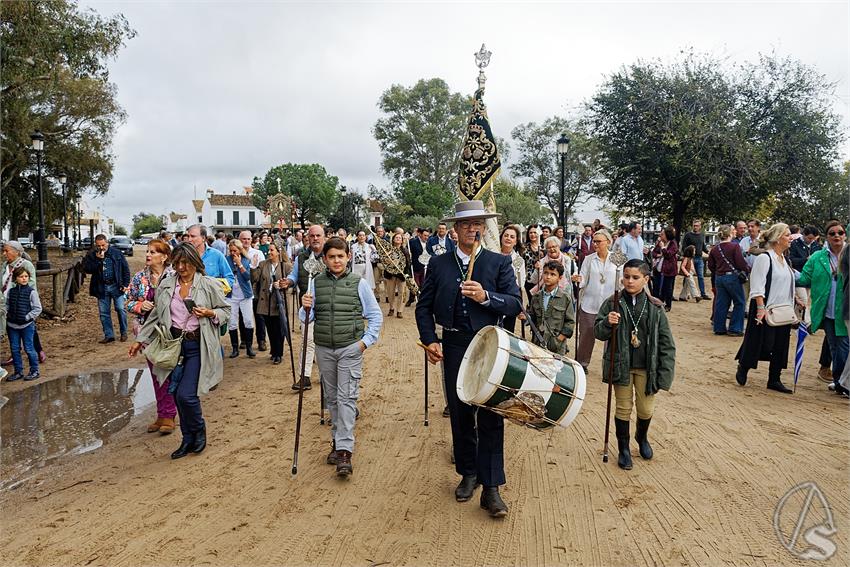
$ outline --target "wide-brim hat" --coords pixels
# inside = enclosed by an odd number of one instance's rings
[[[455,222],[467,220],[482,219],[497,218],[501,214],[487,212],[481,200],[470,200],[466,201],[455,203],[455,212],[454,216],[442,219],[442,222]]]

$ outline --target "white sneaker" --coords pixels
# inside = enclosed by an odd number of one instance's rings
[[[4,379],[7,375],[8,377],[8,370],[7,372],[4,368],[0,367],[0,380]]]
[[[828,386],[828,390],[831,391],[835,391],[835,385],[834,383],[830,383]]]

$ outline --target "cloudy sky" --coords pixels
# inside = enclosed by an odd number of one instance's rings
[[[123,13],[137,33],[110,68],[129,119],[116,136],[116,172],[110,194],[91,203],[126,226],[135,212],[190,212],[193,193],[238,191],[274,165],[288,162],[321,164],[349,188],[388,184],[380,172],[380,153],[370,130],[379,116],[376,104],[381,93],[394,83],[410,86],[422,78],[443,77],[454,92],[473,93],[477,74],[473,55],[484,41],[493,53],[488,75],[486,99],[495,133],[507,139],[516,124],[575,113],[609,74],[639,58],[669,60],[688,47],[726,57],[732,64],[755,60],[759,52],[791,56],[813,66],[837,84],[835,109],[850,125],[850,9],[847,2],[676,2],[455,3],[451,2],[83,2],[103,15]],[[850,143],[842,152],[850,159]]]

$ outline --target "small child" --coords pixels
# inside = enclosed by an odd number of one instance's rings
[[[40,377],[38,354],[34,348],[35,321],[42,311],[41,305],[37,290],[29,285],[29,274],[24,266],[19,266],[13,270],[12,275],[16,285],[6,291],[6,308],[7,328],[14,366],[15,373],[6,380],[15,381],[22,378],[27,381],[35,380]],[[23,341],[24,349],[29,360],[30,372],[24,377],[23,372],[23,362],[21,352],[21,341]]]
[[[702,297],[697,291],[694,279],[694,259],[696,252],[695,246],[690,245],[684,248],[682,263],[680,267],[679,274],[683,276],[682,290],[679,297],[679,301],[687,301],[691,296],[695,298],[696,302],[700,302]]]
[[[362,373],[363,351],[377,342],[383,320],[381,310],[369,283],[347,270],[350,257],[348,245],[342,238],[332,237],[324,244],[323,253],[326,270],[315,277],[308,292],[303,296],[299,318],[304,322],[307,308],[311,309],[310,320],[314,322],[312,332],[316,347],[316,357],[321,373],[325,398],[332,422],[332,450],[325,461],[336,466],[336,474],[341,477],[347,477],[353,473],[352,456],[354,445],[354,429],[357,410],[356,405]]]
[[[632,470],[632,460],[629,445],[629,433],[630,419],[633,405],[637,405],[637,422],[635,438],[638,443],[641,458],[652,459],[653,451],[647,439],[648,428],[654,412],[655,394],[660,389],[669,390],[674,379],[675,345],[662,302],[648,294],[645,289],[649,282],[650,266],[642,260],[633,259],[624,264],[622,282],[625,289],[619,300],[619,312],[613,311],[613,296],[604,301],[597,315],[594,330],[595,338],[606,342],[603,358],[603,382],[607,383],[611,378],[611,339],[613,327],[617,327],[616,355],[613,380],[616,401],[615,424],[619,452],[618,467],[627,470]]]
[[[549,261],[543,265],[543,288],[531,298],[531,314],[532,321],[542,333],[543,344],[539,345],[557,354],[564,355],[568,350],[567,339],[573,335],[575,320],[575,313],[570,292],[560,288],[559,283],[564,273],[564,265],[558,261]],[[535,336],[534,343],[539,344]]]

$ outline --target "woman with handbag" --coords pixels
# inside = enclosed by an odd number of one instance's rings
[[[742,250],[738,244],[731,241],[734,231],[731,225],[726,224],[719,227],[718,232],[718,237],[721,241],[710,250],[707,264],[711,274],[711,286],[714,291],[713,314],[712,318],[714,335],[744,336],[745,299],[743,283],[747,281],[750,269],[743,256]],[[730,303],[732,307],[732,313],[728,331],[726,321]]]
[[[678,272],[678,245],[675,239],[675,231],[670,227],[665,227],[659,234],[659,239],[651,253],[654,279],[653,284],[653,293],[664,302],[664,308],[668,313],[671,309],[675,279]]]
[[[736,356],[738,363],[736,381],[742,386],[746,384],[748,371],[757,367],[759,361],[769,361],[767,388],[783,393],[793,393],[780,380],[780,372],[787,367],[791,329],[796,320],[793,307],[795,299],[795,276],[792,268],[784,255],[790,246],[790,231],[785,223],[776,223],[760,234],[760,247],[766,251],[756,256],[750,276],[750,304],[747,324],[743,342]],[[723,315],[719,311],[714,319]]]
[[[832,357],[833,388],[836,394],[847,395],[849,390],[840,384],[840,378],[848,358],[848,331],[843,318],[843,307],[847,300],[844,290],[844,276],[839,268],[841,255],[846,246],[846,231],[839,221],[833,220],[826,224],[826,244],[822,249],[815,252],[808,258],[799,276],[797,283],[798,287],[809,287],[811,292],[811,324],[808,330],[813,333],[822,328],[826,336]]]
[[[219,326],[230,318],[231,310],[218,280],[205,276],[204,264],[194,247],[187,243],[181,243],[171,252],[171,263],[176,272],[176,277],[170,277],[161,282],[155,296],[154,305],[129,351],[130,358],[146,347],[146,357],[154,361],[157,379],[163,380],[170,375],[172,383],[169,391],[173,392],[178,411],[182,438],[179,448],[170,455],[172,459],[184,458],[189,452],[201,453],[206,445],[206,431],[199,395],[208,393],[210,389],[221,381],[223,365]]]
[[[125,310],[133,316],[132,329],[134,336],[138,335],[148,315],[154,308],[155,293],[161,281],[174,273],[169,264],[170,245],[163,239],[153,239],[148,244],[145,260],[145,268],[135,274],[126,293]],[[157,377],[152,363],[147,361],[153,384],[157,409],[157,419],[147,427],[147,432],[152,433],[158,432],[164,435],[172,433],[175,428],[174,418],[178,414],[173,397],[168,392],[170,381],[167,377],[161,382]]]
[[[285,290],[283,283],[292,267],[284,250],[282,253],[275,243],[269,243],[268,252],[264,261],[260,262],[259,266],[251,271],[251,277],[254,287],[254,295],[258,298],[257,305],[257,315],[263,317],[269,336],[270,357],[273,364],[281,364],[283,354],[285,337],[282,332],[282,325],[281,314],[286,315]]]

